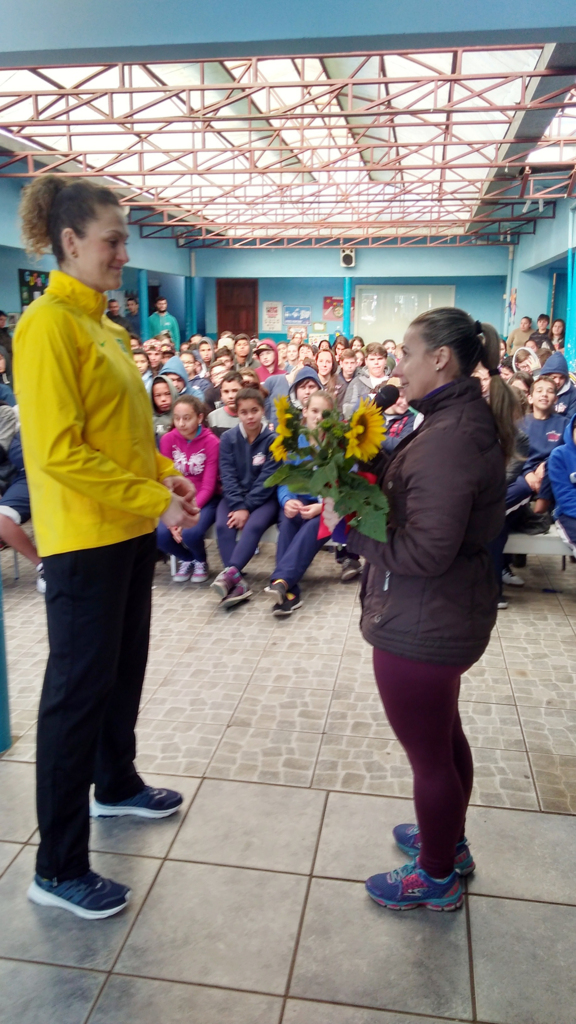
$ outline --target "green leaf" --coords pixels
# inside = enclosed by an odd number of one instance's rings
[[[381,511],[371,510],[363,514],[358,522],[353,522],[354,528],[364,535],[381,542],[385,543],[387,539],[387,516]]]
[[[332,463],[328,463],[316,470],[312,475],[310,483],[313,493],[321,493],[326,486],[334,486],[337,481],[337,467]]]

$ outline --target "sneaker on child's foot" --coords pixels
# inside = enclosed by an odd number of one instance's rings
[[[284,601],[273,608],[273,614],[277,617],[283,617],[291,615],[296,610],[302,606],[302,601],[299,595],[291,592],[287,592]]]
[[[179,792],[166,789],[157,789],[150,786],[146,786],[134,796],[125,800],[109,804],[102,803],[93,798],[90,804],[90,814],[92,818],[108,817],[132,816],[155,819],[167,817],[176,812],[182,806],[183,798]]]
[[[228,567],[221,571],[212,583],[211,588],[215,589],[224,600],[230,592],[239,583],[242,578],[238,570],[234,566]]]
[[[517,587],[521,587],[525,585],[525,580],[522,578],[514,574],[509,570],[504,570],[502,573],[502,582],[507,585]]]
[[[195,561],[192,575],[191,582],[196,584],[205,582],[208,578],[209,575],[207,562]]]
[[[276,579],[270,583],[270,585],[265,588],[265,592],[271,594],[275,605],[281,605],[285,600],[288,588],[284,580],[280,579]]]
[[[221,603],[223,607],[231,607],[243,601],[252,596],[252,592],[243,578],[240,576],[240,580],[222,601]]]
[[[506,600],[502,598],[498,601],[497,605],[497,609],[499,610],[503,610],[507,609],[509,605],[507,600]]]
[[[43,564],[41,561],[36,567],[37,578],[36,583],[36,587],[37,591],[41,594],[46,594],[46,580],[45,580]]]
[[[100,876],[91,870],[82,876],[59,883],[51,879],[44,879],[37,873],[26,894],[31,901],[42,906],[56,907],[67,910],[84,919],[99,919],[109,917],[122,911],[128,904],[131,892],[128,887]]]
[[[351,557],[347,557],[342,563],[341,582],[347,582],[357,577],[362,572],[362,566],[359,559]]]
[[[187,582],[191,579],[194,567],[194,561],[181,561],[177,571],[172,578],[175,583],[183,583]]]
[[[365,883],[366,890],[373,900],[379,904],[393,910],[408,910],[419,906],[438,911],[452,911],[458,909],[463,904],[463,894],[458,874],[454,871],[444,879],[434,879],[421,868],[418,859],[406,864],[400,868],[389,872],[372,876]]]
[[[396,843],[403,852],[415,857],[419,854],[421,847],[420,827],[416,824],[402,824],[393,828],[393,835]],[[455,858],[454,869],[461,877],[472,873],[476,867],[469,848],[467,839],[465,838],[457,844]]]

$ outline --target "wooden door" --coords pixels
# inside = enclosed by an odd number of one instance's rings
[[[219,334],[223,331],[231,331],[235,334],[246,333],[251,337],[257,336],[258,330],[258,281],[254,279],[217,279],[217,329]]]

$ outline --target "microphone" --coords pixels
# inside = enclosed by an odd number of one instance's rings
[[[373,400],[382,413],[395,404],[398,400],[400,396],[400,391],[395,385],[387,384],[380,389],[376,394]]]

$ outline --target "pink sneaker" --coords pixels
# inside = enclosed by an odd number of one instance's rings
[[[197,584],[205,582],[208,578],[209,575],[208,570],[208,565],[206,562],[194,561],[194,568],[192,576],[192,583]]]
[[[183,583],[188,582],[191,578],[193,573],[194,565],[194,561],[183,561],[179,563],[179,568],[172,578],[173,582],[178,583]]]
[[[224,569],[215,579],[211,585],[224,600],[228,595],[242,580],[241,573],[233,566]]]
[[[252,595],[252,592],[245,581],[241,577],[240,581],[229,593],[222,601],[222,606],[226,607],[230,607],[247,599]]]

